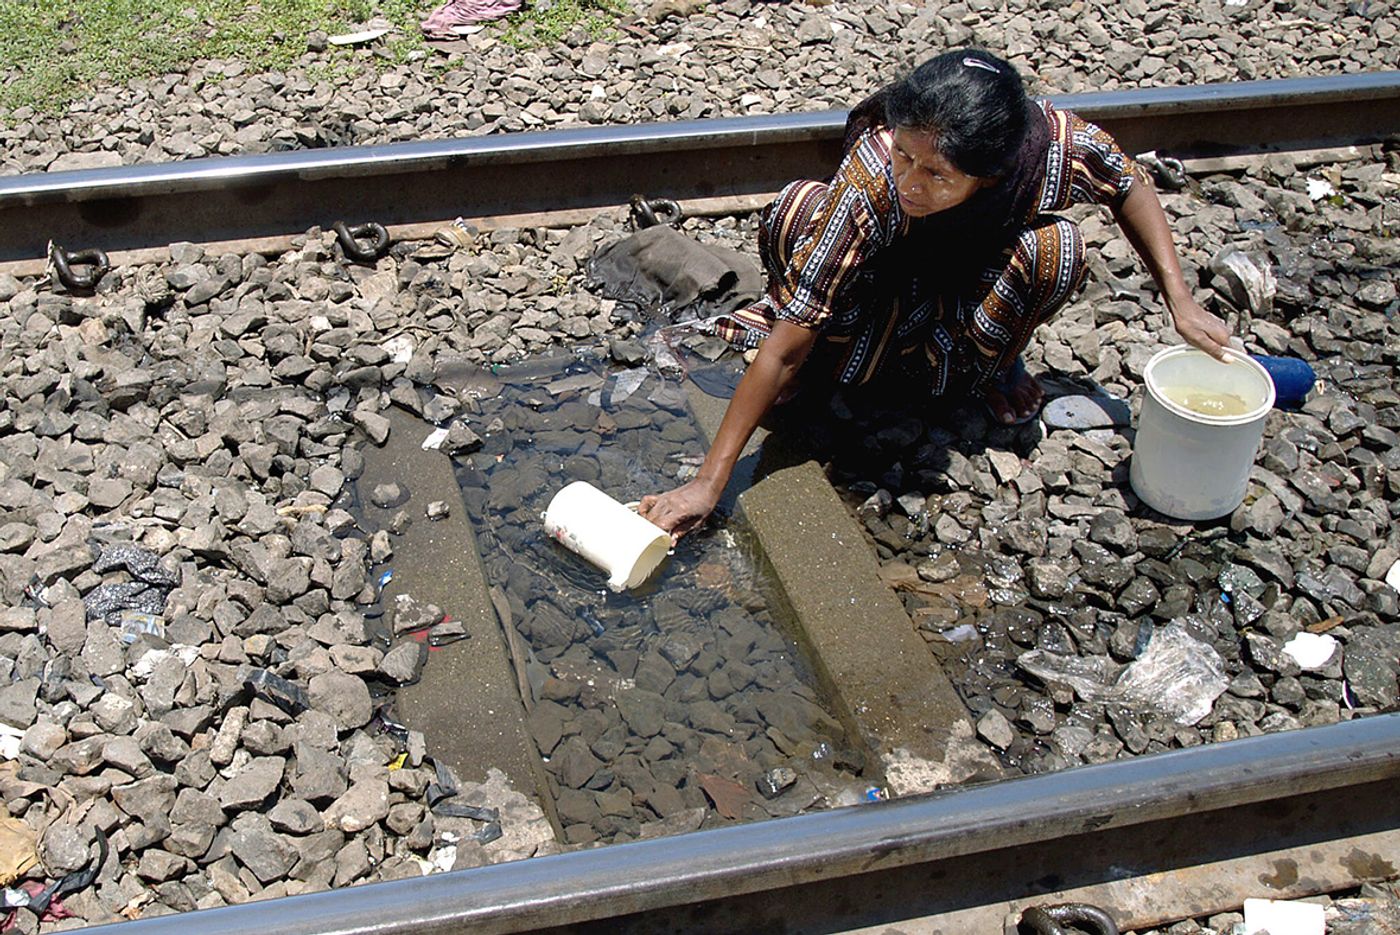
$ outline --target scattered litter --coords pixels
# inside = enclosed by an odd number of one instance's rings
[[[757,787],[760,793],[767,799],[773,799],[794,785],[797,779],[797,774],[792,768],[779,766],[770,770],[757,780]]]
[[[150,679],[158,666],[168,659],[174,658],[187,668],[199,655],[199,648],[188,645],[180,644],[170,649],[157,649],[142,654],[140,658],[127,669],[128,674],[139,683]],[[106,684],[93,674],[92,681],[99,687],[106,689]]]
[[[1229,685],[1223,661],[1213,647],[1191,636],[1179,619],[1152,633],[1145,651],[1133,662],[1121,669],[1107,657],[1082,658],[1034,650],[1022,654],[1016,661],[1020,667],[1046,682],[1058,682],[1068,685],[1084,700],[1092,702],[1122,701],[1133,706],[1159,712],[1186,726],[1193,725],[1209,714],[1215,700]]]
[[[428,645],[433,648],[439,648],[470,637],[469,633],[462,622],[448,616],[428,629]]]
[[[888,801],[889,795],[888,790],[882,787],[872,786],[866,789],[864,793],[864,800],[868,802]]]
[[[136,580],[101,584],[86,594],[83,599],[89,620],[103,620],[114,627],[118,625],[121,612],[134,611],[156,616],[163,615],[167,594],[178,582],[177,576],[159,564],[159,556],[147,550],[127,545],[113,545],[103,549],[92,569],[99,574],[125,569]]]
[[[427,435],[421,445],[422,450],[437,450],[447,438],[449,433],[447,428],[437,428]]]
[[[428,38],[453,39],[462,33],[457,32],[457,27],[475,24],[500,19],[520,9],[522,0],[447,0],[449,1],[434,9],[421,24],[422,31]]]
[[[149,635],[161,640],[165,639],[165,624],[163,616],[132,610],[124,610],[118,615],[119,637],[122,643],[132,644],[143,635]]]
[[[3,907],[7,909],[27,908],[40,917],[39,922],[54,921],[74,915],[64,907],[60,899],[63,895],[83,890],[92,885],[101,867],[106,863],[109,853],[109,846],[105,834],[100,830],[95,830],[95,842],[98,846],[98,856],[85,868],[71,872],[46,886],[34,880],[26,881],[17,888],[7,888],[3,890]],[[7,848],[11,842],[0,841]],[[7,929],[11,920],[5,920]]]
[[[1388,571],[1385,577],[1385,583],[1397,591],[1400,591],[1400,560],[1397,560]]]
[[[495,808],[448,802],[441,802],[433,807],[434,814],[444,817],[452,817],[465,818],[486,823],[499,822],[499,811]]]
[[[388,765],[388,769],[391,771],[402,769],[409,755],[405,752],[396,756]]]
[[[358,32],[328,37],[327,43],[338,46],[357,45],[370,42],[381,37],[389,32],[389,28],[376,28]]]
[[[617,374],[608,397],[609,406],[616,407],[633,395],[644,383],[649,373],[646,368],[633,368]]]
[[[241,682],[256,695],[295,717],[310,707],[309,700],[303,689],[296,684],[265,669],[255,668],[245,668],[241,674]]]
[[[443,246],[458,249],[465,248],[473,243],[477,235],[477,230],[459,217],[435,233],[434,238],[437,243]]]
[[[975,626],[964,623],[939,632],[941,636],[950,642],[973,642],[979,639],[979,634]]]
[[[1305,630],[1310,633],[1318,634],[1325,633],[1342,624],[1344,618],[1340,615],[1335,615],[1306,626]]]
[[[1319,669],[1326,665],[1332,658],[1339,644],[1335,638],[1327,635],[1303,631],[1297,634],[1283,646],[1283,652],[1293,658],[1303,670],[1308,671]]]
[[[1263,933],[1270,935],[1325,935],[1325,910],[1322,905],[1314,903],[1251,898],[1244,901],[1244,935],[1259,935]]]
[[[12,760],[18,757],[25,732],[7,724],[0,723],[0,759]]]
[[[435,758],[431,761],[435,771],[435,778],[426,789],[425,797],[431,809],[441,801],[455,796],[459,791],[460,787],[450,767],[441,761]]]
[[[599,619],[595,611],[590,607],[586,605],[581,605],[576,612],[578,616],[589,628],[592,633],[595,637],[601,636],[605,633],[605,628],[603,624]]]
[[[178,583],[177,576],[159,565],[159,557],[153,552],[132,546],[115,545],[104,548],[93,567],[93,571],[102,574],[122,567],[138,580],[148,584],[172,587]]]
[[[381,593],[388,584],[392,582],[394,574],[392,569],[385,569],[379,576],[377,580],[377,590]]]
[[[601,374],[585,373],[567,377],[553,382],[545,387],[551,396],[558,396],[568,393],[582,391],[587,392],[598,388],[604,382],[605,378]]]
[[[1277,291],[1277,283],[1272,266],[1266,257],[1250,254],[1233,247],[1225,247],[1210,260],[1210,269],[1217,281],[1218,290],[1239,309],[1257,313],[1267,312]]]
[[[1329,198],[1337,194],[1336,188],[1327,180],[1320,178],[1307,178],[1306,183],[1308,197],[1315,202]]]
[[[435,848],[430,854],[427,864],[432,868],[426,872],[447,872],[452,870],[455,864],[457,855],[457,848],[455,844],[447,844]]]
[[[0,820],[0,885],[7,885],[22,876],[38,863],[35,834],[28,824],[19,819],[4,815]]]
[[[405,335],[401,335],[384,342],[380,347],[388,354],[394,363],[405,364],[410,363],[415,347],[413,340]]]

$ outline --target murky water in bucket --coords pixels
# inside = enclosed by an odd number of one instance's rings
[[[818,695],[797,651],[776,625],[752,551],[727,522],[686,537],[647,584],[620,595],[606,590],[604,574],[545,535],[539,518],[556,492],[574,480],[586,480],[623,503],[671,488],[694,473],[704,447],[676,382],[642,370],[610,370],[602,364],[567,357],[543,359],[498,371],[499,392],[479,400],[480,412],[472,421],[485,441],[482,449],[462,461],[457,473],[499,609],[509,617],[519,639],[512,641],[535,740],[547,761],[562,823],[571,842],[633,838],[664,818],[669,829],[791,814],[806,808],[855,800],[867,784],[856,775],[864,766]]]
[[[1188,410],[1205,415],[1224,417],[1243,415],[1251,411],[1252,407],[1239,395],[1197,387],[1174,385],[1161,387],[1162,394],[1172,402]]]

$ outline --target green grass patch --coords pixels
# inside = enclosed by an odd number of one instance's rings
[[[349,32],[375,17],[385,19],[395,28],[376,45],[376,65],[400,63],[425,46],[418,24],[440,0],[84,0],[0,0],[0,122],[15,108],[26,105],[43,115],[53,114],[97,88],[183,70],[202,58],[242,62],[250,73],[285,69],[306,52],[308,34],[318,30],[334,35]],[[603,38],[627,8],[627,0],[528,0],[525,9],[493,25],[491,34],[515,48],[528,49],[552,45],[580,26],[590,39]],[[364,66],[351,49],[331,49],[332,54],[313,70],[352,71]]]
[[[600,39],[608,35],[615,21],[628,10],[625,0],[538,0],[505,20],[501,28],[500,37],[503,42],[521,49],[536,48],[556,43],[576,27],[582,27],[591,39]]]
[[[183,70],[200,58],[239,60],[252,72],[285,68],[306,51],[307,35],[316,30],[340,34],[377,15],[386,19],[397,28],[382,40],[392,62],[423,46],[417,22],[430,6],[420,0],[125,0],[0,0],[0,112],[26,104],[45,114],[54,112],[98,86]]]

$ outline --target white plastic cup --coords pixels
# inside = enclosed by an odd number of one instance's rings
[[[583,480],[568,485],[555,494],[543,516],[544,528],[549,535],[608,574],[608,587],[616,592],[635,587],[644,582],[661,563],[671,547],[671,535],[623,504]]]
[[[1130,484],[1140,499],[1159,513],[1185,520],[1207,520],[1230,514],[1243,500],[1267,419],[1275,400],[1275,387],[1266,369],[1243,353],[1229,352],[1228,364],[1186,345],[1163,350],[1150,359],[1144,371],[1145,392],[1140,413],[1130,466]],[[1238,396],[1248,409],[1240,415],[1208,415],[1188,409],[1167,397],[1162,389],[1183,386]]]

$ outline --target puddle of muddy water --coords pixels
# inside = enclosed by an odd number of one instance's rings
[[[692,475],[705,448],[677,383],[642,369],[620,369],[603,361],[566,356],[532,360],[488,374],[467,369],[443,374],[442,388],[476,399],[472,424],[484,440],[480,450],[458,459],[457,474],[499,612],[510,621],[512,648],[534,738],[545,761],[568,841],[623,840],[656,832],[786,815],[810,808],[857,801],[870,782],[859,777],[865,765],[814,687],[815,680],[784,630],[753,550],[731,522],[715,523],[683,540],[648,583],[625,594],[608,592],[603,574],[544,534],[540,518],[553,494],[571,481],[586,480],[623,503],[672,487]]]

